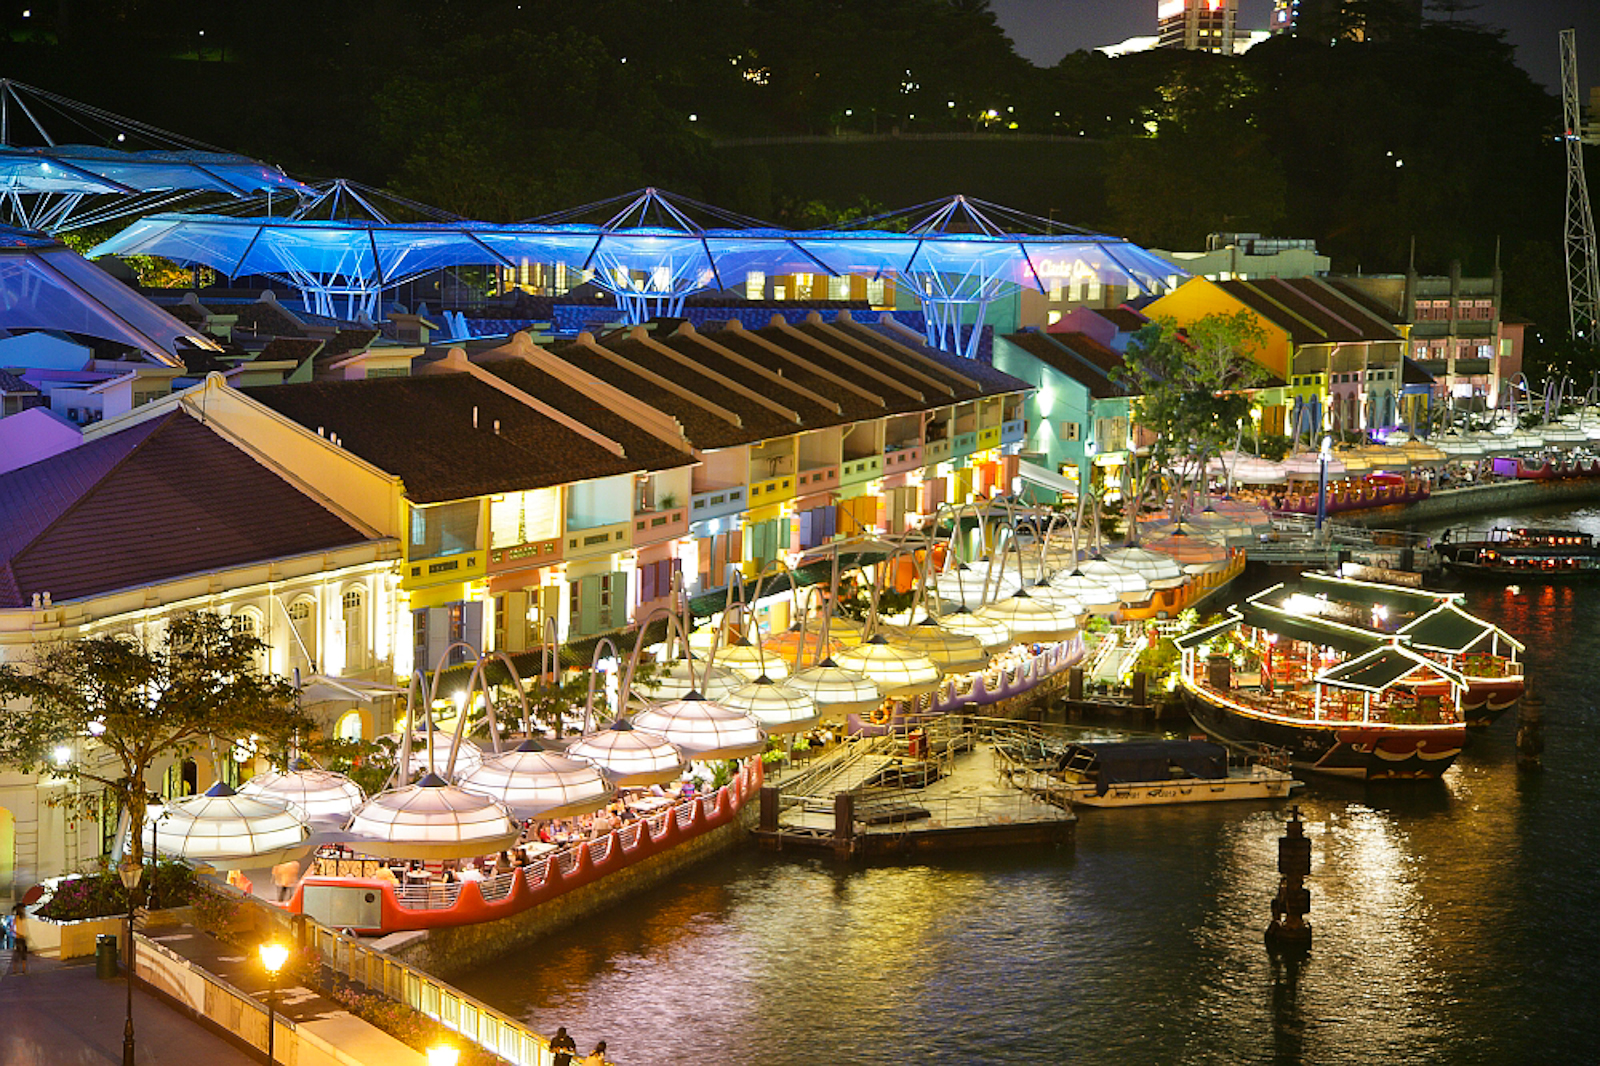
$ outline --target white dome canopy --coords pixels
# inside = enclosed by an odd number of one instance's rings
[[[950,632],[962,634],[976,638],[986,650],[993,651],[1007,646],[1013,643],[1011,632],[1008,626],[998,620],[978,617],[964,606],[937,617],[939,625]]]
[[[719,663],[708,668],[704,662],[679,660],[671,661],[660,668],[652,679],[635,681],[632,687],[636,694],[650,700],[680,699],[692,692],[698,692],[712,699],[720,698],[746,682],[741,675]]]
[[[1090,610],[1111,610],[1120,606],[1120,593],[1115,586],[1078,572],[1069,574],[1058,574],[1050,580],[1051,587],[1073,597]]]
[[[197,864],[204,863],[220,868],[267,867],[304,854],[309,849],[304,843],[309,832],[300,814],[281,798],[241,795],[220,781],[201,795],[191,796],[149,811],[142,835],[146,849]]]
[[[1033,598],[1024,591],[980,609],[974,613],[981,618],[991,618],[1007,625],[1017,641],[1055,641],[1067,639],[1077,627],[1077,616],[1052,605]]]
[[[997,561],[991,574],[986,562],[959,571],[952,570],[938,575],[934,580],[934,591],[942,602],[953,605],[958,604],[973,608],[1014,592],[1022,585],[1015,571],[1004,570]],[[988,581],[987,597],[984,589],[986,574]]]
[[[928,657],[890,644],[883,636],[879,635],[840,653],[836,658],[837,664],[845,669],[857,671],[878,686],[886,695],[905,696],[933,690],[938,684],[942,673],[939,667]]]
[[[762,676],[779,681],[789,674],[789,666],[783,657],[759,646],[744,642],[721,646],[715,653],[714,662],[716,666],[724,668],[738,675],[745,681],[753,681]]]
[[[1149,579],[1171,578],[1181,575],[1181,566],[1171,555],[1141,547],[1127,547],[1104,552],[1103,561],[1119,568],[1140,574]]]
[[[759,679],[736,690],[719,701],[724,707],[753,717],[769,735],[803,731],[816,724],[820,716],[817,703],[811,696],[785,682]]]
[[[515,844],[521,829],[501,803],[487,795],[454,786],[431,772],[414,784],[377,794],[355,811],[346,829],[354,836],[346,842],[355,853],[372,856],[408,859],[438,859],[471,857],[505,850]]]
[[[461,776],[459,783],[464,790],[485,794],[503,803],[515,817],[549,819],[570,817],[596,810],[607,805],[614,796],[614,789],[595,764],[548,750],[531,738],[513,750],[486,758],[482,765]]]
[[[924,621],[910,626],[885,628],[884,633],[892,645],[928,658],[943,672],[964,673],[980,668],[987,664],[989,656],[982,642],[975,636],[950,629],[931,621]]]
[[[741,758],[761,752],[766,747],[766,735],[754,718],[742,712],[691,694],[684,699],[654,705],[634,715],[635,726],[663,737],[694,759],[711,760]]]
[[[567,748],[568,755],[589,760],[599,766],[616,787],[631,787],[662,783],[677,779],[688,766],[688,761],[676,746],[660,735],[635,728],[627,718],[618,718],[609,727],[579,738]]]
[[[333,821],[342,825],[366,797],[361,789],[345,775],[307,765],[296,760],[287,771],[262,773],[244,783],[238,791],[240,795],[257,796],[285,801],[306,821]]]
[[[1121,595],[1137,594],[1145,591],[1148,587],[1148,580],[1144,575],[1104,560],[1091,560],[1081,565],[1080,570],[1083,575],[1110,586]]]
[[[796,673],[785,681],[785,685],[807,695],[817,704],[820,711],[838,713],[875,707],[881,702],[883,694],[879,687],[861,672],[840,667],[837,662],[830,658]]]

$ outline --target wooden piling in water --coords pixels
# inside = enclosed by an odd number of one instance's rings
[[[1284,836],[1280,837],[1278,865],[1280,876],[1279,889],[1271,904],[1273,918],[1264,934],[1270,951],[1303,951],[1310,947],[1312,934],[1311,925],[1303,918],[1310,908],[1310,893],[1303,883],[1311,868],[1311,842],[1304,834],[1299,808],[1294,806]]]

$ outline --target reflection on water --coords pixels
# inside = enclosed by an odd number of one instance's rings
[[[1600,945],[1600,869],[1592,827],[1600,811],[1600,745],[1594,692],[1600,689],[1600,584],[1468,589],[1468,607],[1522,637],[1546,702],[1546,773],[1518,775],[1511,719],[1476,740],[1443,781],[1421,787],[1315,780],[1297,795],[1313,843],[1312,954],[1300,965],[1271,959],[1263,947],[1284,807],[1259,804],[1082,813],[1076,848],[953,857],[933,863],[860,868],[741,851],[461,981],[463,988],[546,1031],[565,1024],[582,1042],[604,1038],[625,1066],[695,1063],[1047,1063],[1081,1059],[1146,1063],[1589,1063],[1600,1059],[1600,983],[1594,974]],[[1543,519],[1600,531],[1600,511],[1584,510]]]

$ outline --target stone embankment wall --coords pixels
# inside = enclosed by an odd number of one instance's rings
[[[1542,506],[1562,506],[1600,499],[1600,478],[1575,478],[1564,480],[1530,480],[1502,481],[1437,492],[1425,499],[1411,504],[1344,513],[1338,516],[1337,521],[1368,527],[1391,528],[1468,516],[1492,516],[1498,512],[1519,511]]]
[[[524,948],[548,934],[566,929],[585,917],[670,881],[678,871],[726,850],[746,844],[760,805],[748,802],[732,821],[662,852],[512,916],[490,922],[390,935],[372,945],[411,965],[446,980]]]

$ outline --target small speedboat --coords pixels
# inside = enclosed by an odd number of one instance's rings
[[[1302,785],[1286,767],[1286,759],[1273,766],[1268,755],[1231,760],[1229,749],[1219,744],[1198,740],[1153,739],[1070,744],[1059,758],[1056,773],[1066,784],[1071,803],[1095,807],[1125,807],[1287,797],[1292,789]]]

